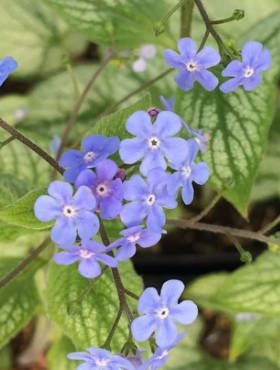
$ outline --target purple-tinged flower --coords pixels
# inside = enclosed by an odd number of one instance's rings
[[[236,90],[239,86],[243,86],[244,90],[252,90],[256,88],[260,83],[262,79],[262,71],[269,69],[271,62],[271,54],[268,49],[265,49],[261,43],[252,41],[245,43],[242,49],[242,61],[236,60],[231,61],[227,66],[222,72],[222,76],[227,77],[233,77],[225,82],[220,86],[220,90],[226,93]]]
[[[191,128],[183,119],[181,119],[181,123],[184,129],[190,134],[194,136],[194,139],[198,146],[201,152],[204,153],[207,151],[207,146],[206,144],[209,139],[209,136],[202,131],[204,130],[200,129],[196,130]],[[170,111],[174,111],[175,102],[175,98],[173,97],[168,98],[170,99],[166,99],[162,96],[160,96],[160,99],[162,104],[166,110]]]
[[[171,346],[175,342],[178,335],[178,330],[175,324],[190,325],[196,318],[198,313],[198,309],[195,303],[189,300],[185,300],[180,303],[177,302],[184,290],[184,284],[178,280],[169,280],[162,285],[160,296],[155,288],[148,288],[144,290],[138,302],[138,312],[141,316],[133,320],[131,327],[133,338],[140,342],[146,341],[154,332],[156,342],[159,347],[164,348]]]
[[[80,360],[85,362],[79,366],[76,370],[135,370],[134,366],[126,359],[121,356],[117,355],[113,355],[112,353],[107,350],[93,347],[89,347],[88,352],[78,352],[70,353],[67,357],[71,360]]]
[[[123,223],[128,227],[140,224],[142,220],[146,219],[147,227],[150,231],[160,234],[162,233],[162,227],[164,226],[166,219],[163,207],[170,209],[176,208],[177,204],[175,197],[175,193],[167,190],[167,186],[169,179],[169,175],[159,168],[153,170],[148,173],[147,182],[141,176],[137,175],[132,176],[132,178],[124,183],[124,198],[131,202],[123,206],[120,216]]]
[[[110,249],[119,248],[116,254],[116,259],[120,261],[126,260],[130,258],[135,255],[136,251],[136,244],[143,248],[147,248],[153,246],[158,243],[161,238],[161,233],[156,233],[151,231],[147,229],[143,229],[143,226],[139,225],[140,226],[133,226],[120,232],[123,237],[110,244]]]
[[[116,137],[107,137],[100,135],[90,135],[83,140],[81,144],[81,151],[73,149],[66,151],[61,157],[59,164],[65,169],[64,176],[67,181],[74,183],[80,172],[88,168],[94,168],[99,163],[109,156],[116,152],[119,147],[119,138],[115,136]]]
[[[175,77],[175,81],[182,90],[187,91],[193,88],[194,82],[196,81],[202,85],[206,90],[210,91],[216,88],[218,81],[217,77],[211,72],[207,70],[210,67],[217,65],[221,59],[219,54],[213,47],[204,47],[201,51],[197,51],[196,43],[190,38],[183,38],[178,41],[177,47],[178,45],[179,54],[170,49],[165,50],[164,54],[164,58],[167,64],[179,70],[179,74]]]
[[[66,182],[58,181],[54,181],[49,185],[48,190],[49,195],[41,195],[36,201],[34,207],[34,212],[36,216],[40,221],[47,222],[52,220],[56,220],[55,224],[51,232],[51,237],[53,241],[61,245],[66,245],[73,244],[78,236],[82,239],[89,239],[96,234],[99,228],[99,221],[97,217],[93,212],[96,206],[96,201],[94,196],[89,188],[85,186],[80,187],[77,191],[74,196],[72,186]]]
[[[162,368],[166,363],[168,359],[170,351],[185,337],[186,333],[182,333],[182,334],[178,336],[174,342],[170,345],[166,347],[162,348],[158,347],[151,358],[143,364],[140,368],[140,370],[145,370],[149,369],[152,370],[156,370]]]
[[[7,56],[0,60],[0,87],[5,82],[11,72],[12,73],[18,66],[18,65],[14,58],[10,56]]]
[[[64,265],[69,265],[79,261],[79,267],[78,269],[81,275],[87,278],[94,278],[100,275],[101,271],[100,262],[110,267],[117,267],[117,261],[114,257],[107,255],[108,249],[103,245],[97,242],[89,240],[82,240],[80,245],[73,245],[64,247],[65,251],[58,253],[54,255],[54,259],[56,263]]]
[[[86,186],[91,189],[96,198],[97,204],[97,210],[99,210],[102,217],[106,219],[111,219],[116,217],[120,212],[122,207],[123,193],[123,184],[120,178],[115,177],[118,171],[118,166],[111,160],[108,159],[103,161],[96,165],[96,174],[93,170],[87,169],[81,172],[75,182],[75,187]]]
[[[161,110],[159,108],[155,107],[152,107],[148,109],[147,112],[150,116],[152,118],[156,118],[160,112]]]
[[[196,142],[191,138],[187,143],[188,154],[183,162],[174,164],[174,163],[170,166],[177,171],[173,174],[172,174],[170,178],[169,185],[170,189],[174,190],[174,189],[178,190],[179,187],[182,187],[182,198],[185,204],[187,205],[191,203],[193,199],[194,195],[194,191],[192,181],[200,185],[205,184],[208,179],[209,175],[209,168],[205,162],[195,163],[194,160],[198,152],[198,147]]]
[[[124,163],[131,164],[135,163],[144,158],[140,167],[140,171],[146,176],[148,172],[152,169],[160,167],[164,169],[167,167],[165,159],[166,157],[171,162],[183,160],[186,154],[185,146],[186,142],[183,138],[172,137],[179,132],[181,128],[181,120],[179,116],[172,112],[160,112],[156,118],[155,122],[152,125],[151,118],[147,112],[141,111],[137,111],[129,117],[126,123],[126,130],[137,137],[123,140],[120,145],[120,156]]]

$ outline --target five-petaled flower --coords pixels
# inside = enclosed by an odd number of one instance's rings
[[[59,164],[65,169],[64,176],[67,181],[74,183],[80,172],[88,168],[94,168],[99,163],[109,156],[117,151],[119,147],[119,138],[115,136],[116,137],[107,137],[100,135],[90,135],[83,140],[81,144],[81,151],[73,149],[66,151],[61,157]]]
[[[142,225],[133,226],[122,231],[120,233],[123,237],[110,244],[110,249],[113,249],[119,247],[116,255],[116,259],[120,261],[128,259],[135,255],[136,251],[136,244],[143,248],[147,248],[153,246],[158,243],[161,238],[161,233],[156,233],[151,231],[147,229],[144,229]]]
[[[175,197],[175,193],[172,190],[168,193],[167,188],[169,179],[169,175],[159,168],[153,170],[148,173],[147,182],[139,175],[135,175],[129,180],[124,183],[124,198],[131,202],[124,205],[120,214],[122,222],[127,226],[139,225],[145,218],[146,220],[148,230],[161,234],[162,232],[162,227],[165,225],[166,218],[162,207],[170,209],[176,208],[177,204]]]
[[[177,47],[178,45],[179,54],[170,49],[165,50],[164,54],[164,58],[167,64],[179,70],[179,74],[175,77],[175,81],[182,90],[187,91],[192,89],[195,81],[199,82],[206,90],[210,91],[216,88],[218,81],[217,77],[211,72],[207,70],[210,67],[217,65],[221,59],[219,54],[213,47],[205,47],[198,52],[196,44],[191,38],[183,38],[178,41]]]
[[[83,239],[89,239],[96,234],[99,228],[99,221],[97,217],[93,212],[96,206],[96,201],[94,196],[89,188],[85,186],[80,187],[77,191],[74,196],[72,186],[66,182],[58,181],[54,181],[49,185],[48,190],[49,195],[43,195],[38,198],[34,206],[34,211],[37,218],[41,221],[48,222],[46,221],[56,220],[55,224],[51,232],[51,237],[53,241],[63,246],[73,244],[78,236]]]
[[[2,86],[2,85],[8,77],[10,73],[12,73],[16,69],[18,65],[14,58],[10,56],[7,56],[0,60],[0,86]]]
[[[175,163],[171,164],[171,167],[177,171],[171,175],[169,183],[170,190],[178,189],[178,188],[182,187],[182,198],[185,204],[187,205],[191,203],[193,199],[194,195],[194,191],[192,181],[200,185],[205,184],[208,179],[209,175],[209,168],[205,162],[195,163],[194,160],[198,152],[198,147],[196,142],[192,139],[187,141],[187,148],[188,152],[186,157],[184,161],[180,163]]]
[[[55,254],[54,259],[56,263],[64,265],[69,265],[79,261],[79,267],[78,269],[81,275],[87,278],[94,278],[100,275],[101,271],[100,262],[110,267],[117,267],[117,260],[113,257],[107,254],[108,250],[105,246],[95,241],[89,240],[82,240],[79,245],[74,245],[62,247],[65,251]]]
[[[242,49],[242,61],[236,60],[231,61],[227,66],[222,72],[222,76],[232,78],[225,82],[220,86],[221,91],[228,93],[236,90],[239,86],[243,86],[245,90],[252,90],[256,88],[260,83],[262,79],[262,71],[266,70],[270,67],[271,61],[271,55],[269,50],[265,49],[261,43],[253,41],[245,43]]]
[[[88,352],[78,352],[70,353],[67,357],[72,360],[80,360],[85,362],[79,366],[76,370],[135,370],[135,369],[131,362],[121,356],[117,355],[113,355],[112,353],[107,350],[93,347],[88,349]]]
[[[138,302],[138,312],[141,316],[133,320],[131,327],[133,337],[138,341],[142,342],[147,340],[154,332],[156,342],[159,347],[164,348],[170,346],[175,342],[178,335],[178,329],[175,324],[175,322],[183,325],[189,325],[196,319],[198,312],[197,306],[191,300],[185,300],[180,303],[178,301],[184,289],[184,284],[178,280],[169,280],[162,285],[160,296],[155,288],[148,288],[144,290]]]
[[[122,207],[123,193],[123,184],[120,178],[116,178],[119,169],[117,165],[111,160],[108,159],[103,161],[96,165],[96,174],[93,170],[87,169],[82,171],[76,180],[75,185],[76,187],[85,186],[89,187],[93,192],[96,198],[97,202],[97,209],[100,210],[101,217],[105,219],[110,219],[114,218],[119,215]]]
[[[144,157],[139,170],[145,175],[152,169],[159,167],[166,169],[167,165],[165,159],[166,157],[170,162],[183,160],[186,152],[185,147],[186,141],[180,137],[172,137],[179,132],[181,128],[181,120],[179,116],[172,112],[165,111],[158,114],[154,123],[152,123],[150,115],[144,111],[137,111],[129,117],[126,123],[126,130],[137,137],[123,140],[120,145],[120,156],[124,163],[131,164],[135,163]]]

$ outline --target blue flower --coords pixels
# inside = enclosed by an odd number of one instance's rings
[[[117,267],[117,261],[114,257],[107,255],[108,249],[103,245],[97,242],[89,240],[82,240],[80,245],[73,245],[64,247],[65,251],[55,254],[54,259],[56,263],[64,265],[69,265],[79,261],[79,271],[81,275],[87,278],[95,278],[101,274],[101,268],[99,262],[111,267]]]
[[[182,333],[182,334],[178,336],[174,342],[170,345],[166,347],[162,348],[158,347],[150,359],[140,367],[140,370],[145,370],[149,369],[152,370],[156,370],[163,367],[167,361],[169,356],[170,351],[185,337],[186,333]]]
[[[4,57],[1,61],[0,59],[0,86],[2,86],[2,85],[8,77],[10,73],[12,73],[18,66],[18,65],[14,58],[7,56],[8,57]]]
[[[165,159],[166,158],[170,161],[177,161],[184,158],[185,154],[185,140],[181,138],[174,138],[173,136],[179,132],[181,128],[181,118],[172,112],[159,112],[153,125],[151,119],[151,118],[147,112],[141,111],[137,111],[129,117],[126,123],[126,130],[137,137],[123,140],[120,145],[120,156],[124,163],[131,164],[135,163],[141,159],[144,158],[143,162],[141,163],[140,170],[145,176],[151,169],[160,167],[164,169],[167,167]]]
[[[120,261],[126,260],[130,258],[135,255],[136,251],[136,244],[143,248],[147,248],[153,246],[158,243],[161,238],[161,233],[156,233],[151,231],[147,229],[143,229],[143,226],[139,225],[140,226],[133,226],[129,228],[124,230],[120,233],[123,237],[110,244],[110,249],[115,249],[113,248],[119,247],[119,248],[116,254],[116,259]]]
[[[49,185],[48,190],[49,195],[40,196],[35,203],[34,208],[35,215],[40,221],[47,222],[47,221],[56,220],[56,222],[51,232],[51,237],[53,241],[61,245],[66,245],[73,244],[78,236],[83,239],[90,239],[99,230],[99,222],[97,217],[93,212],[96,206],[96,201],[94,196],[88,187],[83,186],[78,189],[73,197],[73,190],[70,184],[60,181],[54,181]]]
[[[167,186],[170,176],[161,169],[155,169],[148,173],[147,182],[140,175],[135,175],[129,180],[124,183],[124,198],[131,202],[123,206],[120,216],[123,223],[127,226],[139,225],[142,220],[146,219],[148,230],[161,234],[162,232],[162,227],[164,226],[166,219],[163,209],[163,207],[170,209],[176,208],[177,204],[175,197],[175,194],[167,191]]]
[[[179,187],[183,187],[182,190],[182,198],[185,204],[187,205],[191,203],[193,199],[194,195],[194,191],[192,181],[200,185],[205,184],[208,179],[209,175],[209,170],[207,165],[205,162],[195,163],[194,160],[198,152],[198,147],[196,143],[193,139],[189,139],[187,143],[188,154],[183,162],[175,164],[171,164],[171,167],[177,171],[173,174],[171,176],[169,184],[170,189],[174,190],[174,189],[178,190]]]
[[[175,97],[173,97],[167,98],[167,99],[162,96],[160,96],[160,100],[164,108],[168,111],[174,112],[175,104]]]
[[[133,320],[131,327],[133,338],[140,342],[146,341],[155,332],[155,340],[158,346],[162,348],[170,346],[175,342],[178,335],[178,330],[175,324],[189,325],[196,319],[198,312],[197,306],[191,300],[185,300],[180,303],[177,302],[184,290],[184,284],[178,280],[169,280],[162,285],[160,296],[155,288],[148,288],[144,290],[138,302],[138,312],[141,316]]]
[[[199,82],[206,90],[210,91],[216,88],[218,81],[217,77],[213,73],[208,71],[207,69],[218,64],[221,58],[218,52],[213,47],[206,47],[197,52],[197,47],[194,41],[190,38],[183,38],[178,41],[177,47],[178,45],[179,54],[170,49],[165,50],[164,54],[164,58],[167,64],[179,70],[179,74],[174,78],[180,88],[185,91],[192,89],[195,81]]]
[[[221,76],[228,77],[233,77],[222,84],[220,88],[224,93],[228,93],[236,90],[239,86],[243,86],[244,90],[252,90],[256,88],[260,83],[262,79],[262,71],[269,69],[271,62],[271,55],[269,50],[265,49],[261,43],[252,41],[244,44],[242,51],[242,61],[236,60],[231,61],[223,71]]]
[[[99,163],[106,158],[117,151],[119,147],[119,138],[115,136],[116,137],[107,137],[100,135],[90,135],[83,140],[81,144],[81,151],[73,149],[69,150],[63,154],[59,162],[62,167],[66,169],[64,176],[67,181],[74,183],[81,171],[88,168],[94,168]]]
[[[107,350],[98,348],[90,347],[87,352],[78,352],[70,353],[67,357],[72,360],[80,360],[85,362],[79,366],[76,370],[135,370],[134,366],[126,359],[118,355],[114,355]]]
[[[85,186],[89,187],[93,192],[97,201],[97,210],[99,210],[102,217],[106,219],[111,219],[116,217],[120,212],[122,207],[123,193],[123,184],[120,178],[115,178],[118,172],[118,166],[111,160],[108,159],[103,161],[96,165],[96,173],[89,169],[82,171],[76,180],[75,185],[76,187]]]

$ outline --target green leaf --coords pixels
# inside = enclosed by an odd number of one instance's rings
[[[163,0],[159,2],[150,0],[143,0],[140,2],[136,0],[119,0],[121,1],[107,0],[101,2],[97,0],[45,0],[56,9],[57,9],[66,21],[77,30],[83,33],[89,40],[108,46],[115,48],[130,48],[149,42],[159,42],[154,34],[153,27],[156,22],[159,21],[169,8],[169,2]],[[141,32],[139,32],[139,25],[141,25]]]
[[[10,346],[6,346],[0,349],[0,357],[1,369],[4,370],[10,370],[12,367],[12,352]]]
[[[8,224],[36,230],[43,230],[47,229],[51,227],[52,223],[46,222],[42,222],[37,219],[34,214],[34,204],[39,196],[45,193],[45,189],[37,189],[39,190],[34,190],[28,193],[10,205],[7,206],[0,209],[0,220],[1,220]]]
[[[251,191],[266,142],[269,129],[273,119],[274,109],[275,90],[273,84],[268,81],[264,81],[255,91],[249,92],[239,88],[235,93],[224,94],[218,90],[209,93],[198,85],[187,94],[180,90],[177,97],[178,112],[193,128],[201,128],[210,135],[209,149],[203,158],[210,166],[211,178],[211,184],[219,191],[245,216],[247,215],[247,206]]]
[[[8,343],[10,339],[14,337],[19,330],[29,321],[36,312],[39,304],[39,299],[36,287],[33,279],[35,271],[40,267],[41,263],[39,262],[34,263],[26,270],[19,275],[0,290],[0,347]],[[21,260],[17,258],[2,258],[0,261],[0,276],[3,277],[17,265]]]
[[[10,174],[1,173],[0,182],[0,207],[8,204],[13,202],[14,201],[18,198],[24,195],[28,190],[27,184],[23,181],[17,179],[14,175]]]
[[[242,267],[228,277],[222,286],[218,290],[213,298],[216,303],[228,310],[235,312],[247,312],[258,313],[269,316],[276,316],[280,314],[280,254],[267,251],[260,256],[255,262],[250,265]]]
[[[111,271],[107,270],[98,280],[88,280],[79,275],[76,265],[68,266],[60,266],[52,263],[49,272],[48,301],[48,311],[52,320],[56,322],[67,336],[72,340],[76,347],[82,350],[90,346],[99,346],[103,345],[116,317],[118,310],[118,298],[115,286],[112,280]],[[136,294],[140,294],[142,287],[141,279],[135,273],[130,262],[120,264],[120,272],[125,286]],[[112,349],[119,352],[128,337],[128,325],[126,317],[122,317],[112,342]]]
[[[23,76],[27,76],[35,74],[40,74],[46,71],[52,70],[62,65],[62,58],[65,53],[75,53],[81,51],[85,44],[80,38],[73,39],[70,45],[68,39],[70,35],[68,26],[54,15],[53,11],[44,5],[42,1],[30,0],[13,1],[7,0],[0,0],[1,11],[0,15],[1,31],[1,37],[0,52],[1,56],[7,55],[11,55],[18,61],[19,67],[15,75]]]
[[[51,370],[75,370],[80,362],[78,362],[71,360],[67,359],[67,355],[72,352],[75,352],[76,350],[74,346],[70,340],[65,336],[63,336],[56,341],[52,344],[47,356],[48,365],[48,369]]]

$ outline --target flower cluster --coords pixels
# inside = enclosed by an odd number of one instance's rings
[[[185,91],[192,90],[195,80],[207,90],[211,91],[215,89],[219,82],[218,78],[211,72],[208,69],[219,64],[221,60],[219,53],[213,47],[206,47],[198,51],[195,42],[189,38],[183,38],[178,41],[178,49],[180,54],[168,49],[164,52],[164,59],[168,65],[179,70],[178,74],[175,78],[176,82],[181,89]],[[261,72],[266,70],[270,67],[271,61],[271,53],[263,47],[262,43],[251,41],[244,44],[242,51],[242,60],[232,60],[222,72],[222,77],[230,77],[229,80],[221,84],[220,89],[223,93],[228,93],[236,90],[240,85],[246,90],[252,90],[256,88],[262,80],[262,76]]]

